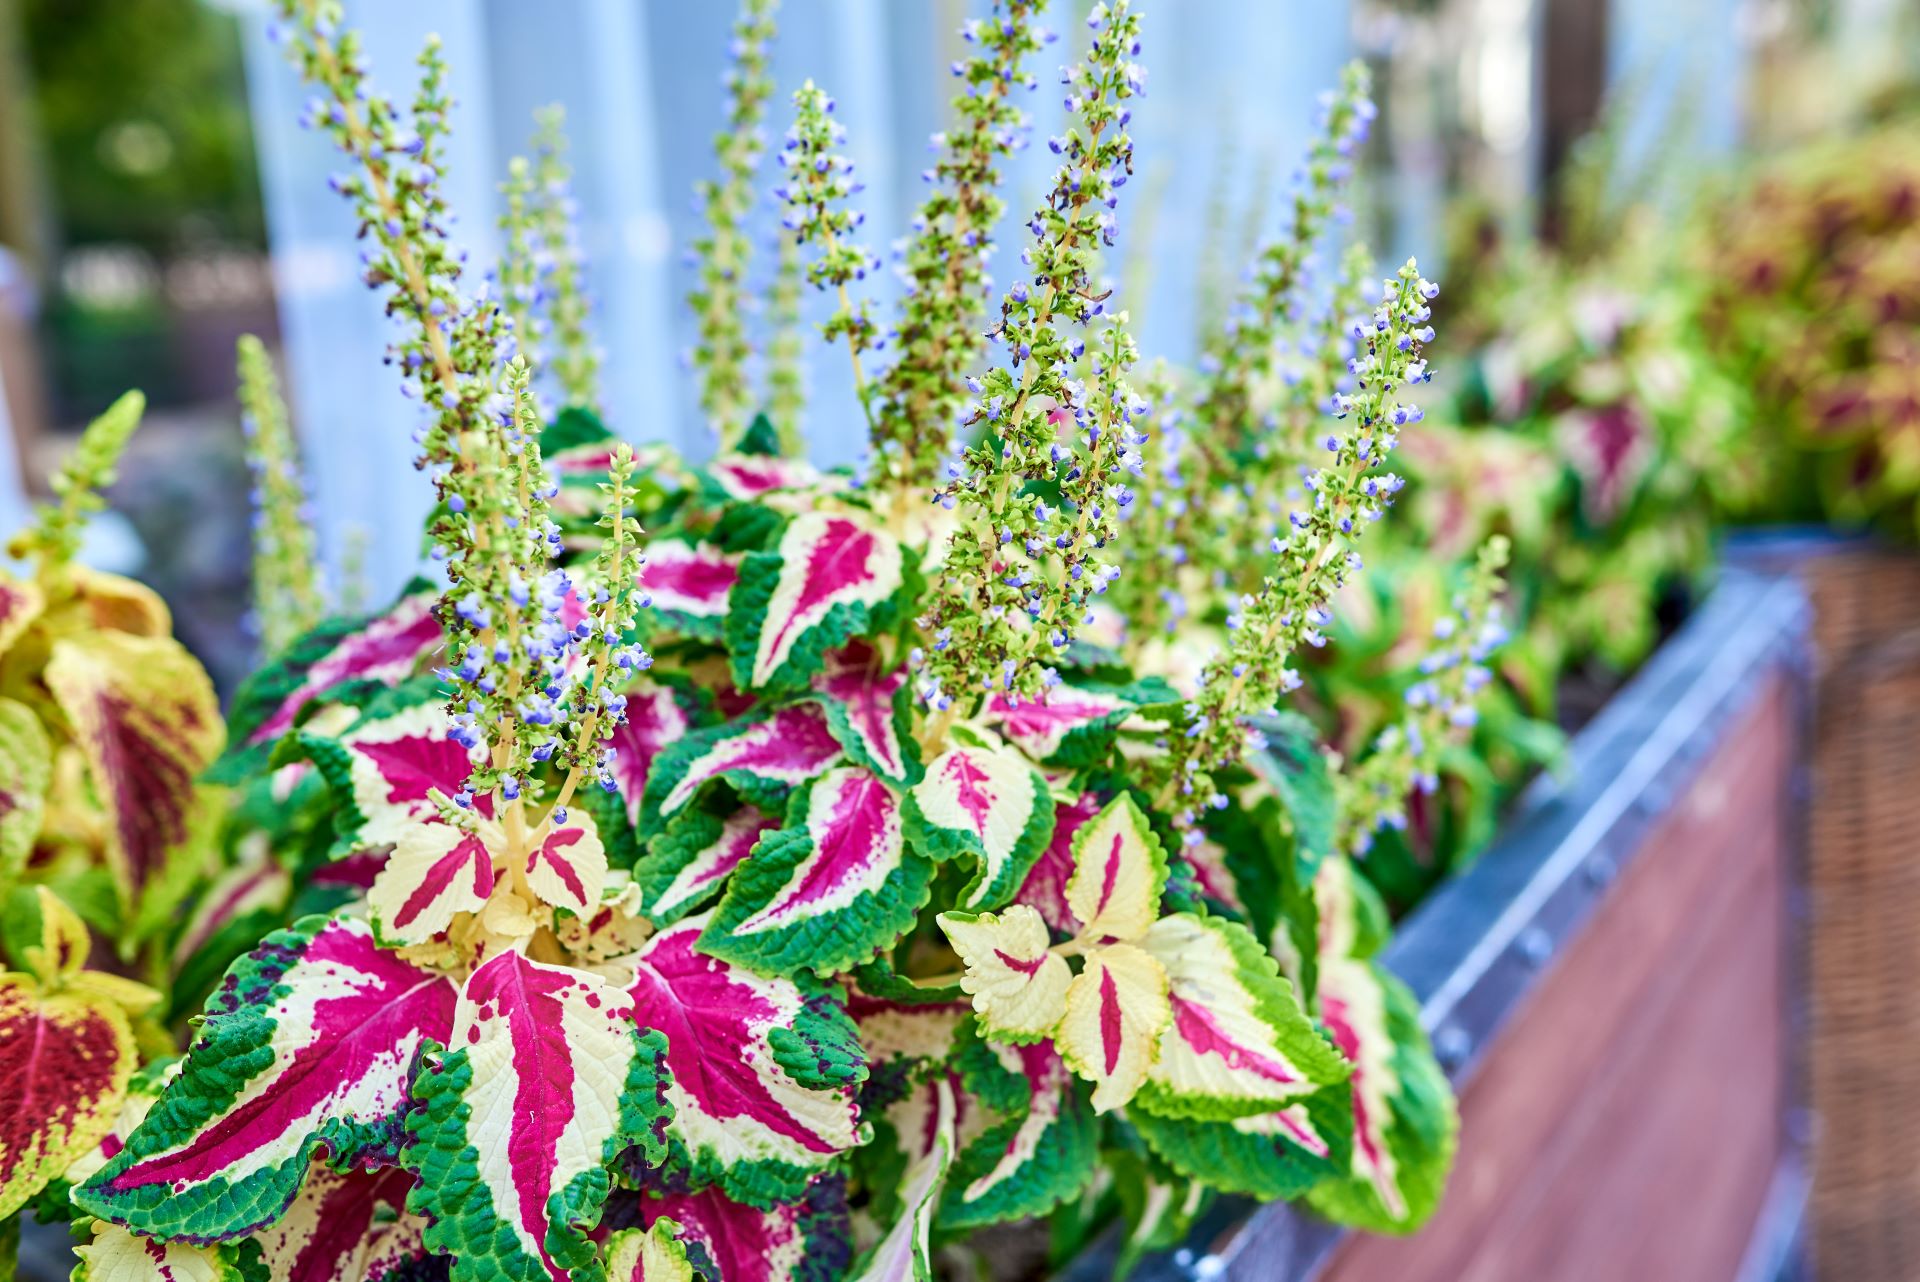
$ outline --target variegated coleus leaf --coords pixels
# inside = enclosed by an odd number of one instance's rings
[[[806,461],[769,455],[735,453],[722,455],[710,461],[702,470],[725,498],[749,502],[778,491],[807,489],[816,485],[823,479],[820,472]]]
[[[846,1008],[855,1025],[874,1077],[889,1073],[903,1079],[944,1071],[960,1025],[968,1020],[969,1003],[954,990],[919,986],[877,966],[862,967],[846,986]]]
[[[903,840],[900,800],[886,781],[865,768],[832,768],[790,799],[784,828],[762,836],[749,858],[732,873],[725,894],[699,941],[702,951],[774,976],[803,968],[827,975],[865,963],[911,930],[926,899],[934,865]]]
[[[90,941],[84,923],[43,887],[37,893],[41,921],[39,944],[26,949],[26,971],[0,973],[0,1220],[5,1220],[109,1136],[120,1111],[139,1059],[130,1018],[158,1000],[158,994],[121,977],[84,971]]]
[[[641,815],[641,831],[650,836],[658,832],[713,782],[726,781],[753,803],[769,807],[783,804],[787,790],[816,776],[843,757],[842,749],[831,733],[822,710],[810,704],[796,704],[751,720],[734,721],[691,733],[657,755],[649,772]]]
[[[1075,790],[1070,796],[1054,798],[1055,822],[1051,838],[1014,896],[1015,902],[1027,905],[1039,912],[1050,929],[1068,935],[1078,934],[1082,926],[1067,902],[1066,890],[1075,869],[1073,846],[1080,828],[1098,815],[1105,806],[1106,798],[1093,790]]]
[[[750,805],[739,806],[723,817],[698,808],[683,811],[653,843],[634,869],[646,913],[659,923],[667,924],[706,904],[724,890],[730,875],[766,834],[780,829],[782,820]]]
[[[679,1240],[680,1225],[670,1218],[663,1216],[655,1219],[649,1227],[620,1229],[609,1235],[604,1247],[609,1282],[701,1282],[692,1267],[685,1244]]]
[[[1003,737],[1035,761],[1064,767],[1087,767],[1106,760],[1121,724],[1144,705],[1167,703],[1180,697],[1166,682],[1153,678],[1129,686],[1115,687],[1088,684],[1056,686],[1038,699],[1015,699],[1002,693],[991,696],[987,701],[983,722],[995,726]]]
[[[23,867],[40,831],[53,770],[53,745],[37,714],[24,703],[0,697],[0,886],[10,886]]]
[[[633,1148],[647,1166],[664,1158],[666,1109],[663,1036],[637,1028],[632,998],[592,972],[541,963],[509,950],[485,962],[469,976],[460,997],[447,1050],[426,1056],[414,1088],[419,1105],[407,1118],[408,1140],[401,1159],[418,1181],[408,1207],[432,1220],[423,1237],[429,1248],[454,1257],[454,1279],[508,1278],[521,1282],[566,1282],[572,1269],[593,1269],[598,1253],[586,1232],[597,1224],[611,1183],[609,1165]]]
[[[0,572],[0,654],[5,654],[17,643],[26,630],[44,611],[46,602],[45,594],[36,582]]]
[[[744,561],[727,609],[726,637],[735,680],[742,688],[760,690],[803,690],[821,669],[824,653],[876,625],[878,610],[892,601],[905,582],[904,555],[897,541],[867,518],[854,513],[815,510],[796,517],[786,526],[774,551],[751,553]]]
[[[285,1214],[255,1235],[262,1249],[269,1276],[276,1282],[397,1282],[429,1273],[425,1218],[405,1210],[414,1178],[398,1167],[340,1172],[315,1164]]]
[[[1088,941],[1140,939],[1157,918],[1168,871],[1164,848],[1138,803],[1124,792],[1077,829],[1073,841],[1074,870],[1064,890],[1068,908],[1080,925],[1080,936]]]
[[[472,766],[471,753],[448,736],[452,726],[440,694],[431,682],[416,682],[376,701],[364,714],[335,736],[299,731],[298,746],[317,766],[335,793],[335,856],[396,844],[420,823],[436,820],[440,812],[432,798],[435,791],[450,799],[464,787]],[[483,818],[492,818],[492,797],[485,794],[475,797],[474,811]]]
[[[1083,1091],[1055,1049],[1046,1042],[1017,1045],[984,1041],[963,1025],[953,1058],[967,1090],[1005,1119],[964,1145],[949,1175],[936,1222],[941,1230],[966,1229],[1000,1221],[1043,1215],[1087,1186],[1094,1174],[1099,1127]]]
[[[611,753],[608,772],[615,784],[611,790],[593,788],[583,794],[583,804],[595,814],[612,860],[630,868],[641,856],[644,849],[640,828],[644,794],[651,765],[660,754],[690,734],[697,724],[694,698],[683,689],[641,675],[629,682],[623,692],[627,700],[625,718],[608,736],[607,743]]]
[[[416,580],[390,608],[375,616],[351,619],[330,619],[316,626],[243,682],[236,693],[229,717],[230,743],[209,774],[217,782],[236,783],[265,769],[274,743],[294,728],[303,711],[321,700],[349,698],[359,691],[390,686],[430,667],[443,646],[443,632],[433,612],[439,591],[423,580]]]
[[[1156,959],[1137,945],[1117,942],[1090,949],[1066,994],[1065,1008],[1055,1035],[1055,1044],[1065,1062],[1077,1074],[1095,1084],[1091,1102],[1100,1114],[1129,1103],[1156,1062],[1170,1019],[1167,975]]]
[[[1226,919],[1181,913],[1160,918],[1149,928],[1141,944],[1167,974],[1172,1018],[1147,1079],[1134,1101],[1136,1108],[1177,1117],[1222,1119],[1267,1113],[1347,1079],[1348,1065],[1315,1028],[1273,960],[1246,927]]]
[[[171,637],[142,637],[104,631],[63,637],[52,644],[43,679],[66,718],[86,760],[94,791],[107,817],[106,855],[125,902],[134,906],[139,927],[158,922],[190,886],[211,835],[207,801],[195,788],[199,776],[220,752],[226,736],[211,681],[197,660]]]
[[[201,1245],[185,1240],[161,1242],[130,1233],[121,1226],[98,1220],[91,1227],[91,1240],[77,1247],[72,1282],[265,1282],[269,1277],[258,1243]]]
[[[830,728],[853,761],[902,786],[917,783],[923,775],[918,747],[912,736],[907,689],[907,672],[903,666],[889,668],[869,643],[856,641],[828,655],[820,672],[813,677],[812,693],[826,711]]]
[[[485,906],[495,887],[495,858],[481,834],[435,820],[413,824],[403,833],[376,876],[367,897],[372,920],[383,943],[391,945],[421,944],[448,928],[456,914],[478,912]]]
[[[983,1030],[996,1039],[1025,1043],[1052,1035],[1065,1011],[1067,992],[1074,978],[1066,958],[1053,952],[1047,926],[1036,909],[1018,903],[1000,913],[940,913],[937,922],[966,968],[960,986],[969,994]]]
[[[962,744],[950,748],[929,764],[924,777],[911,791],[906,809],[907,837],[912,846],[937,860],[963,853],[977,864],[976,875],[958,895],[958,908],[972,913],[1008,903],[1046,847],[1053,831],[1054,808],[1046,780],[1018,753],[998,744]]]
[[[206,1240],[238,1237],[282,1215],[321,1145],[334,1163],[391,1161],[400,1145],[414,1059],[429,1042],[445,1041],[452,1028],[457,991],[448,979],[416,967],[378,946],[368,925],[355,919],[313,917],[274,934],[233,966],[213,998],[179,1077],[117,1155],[74,1194],[81,1207],[145,1234]]]
[[[820,1282],[841,1277],[852,1256],[851,1231],[843,1178],[830,1175],[816,1177],[790,1198],[764,1205],[742,1202],[715,1188],[642,1197],[640,1212],[643,1223],[650,1228],[665,1220],[675,1224],[677,1240],[690,1262],[708,1282]],[[649,1272],[645,1282],[655,1282]]]
[[[645,563],[639,575],[640,586],[650,599],[648,608],[668,626],[681,634],[716,642],[722,640],[730,593],[740,577],[741,557],[708,543],[669,538],[649,541],[645,551]]]
[[[1325,955],[1320,960],[1318,998],[1322,1020],[1352,1067],[1352,1158],[1345,1177],[1320,1183],[1308,1196],[1315,1209],[1327,1217],[1376,1231],[1407,1234],[1424,1224],[1437,1205],[1453,1160],[1459,1125],[1453,1094],[1419,1022],[1419,1004],[1407,988],[1375,962]]]
[[[1319,1091],[1272,1112],[1225,1120],[1202,1120],[1162,1116],[1137,1107],[1128,1108],[1128,1121],[1157,1156],[1184,1177],[1225,1192],[1239,1193],[1265,1200],[1290,1200],[1299,1197],[1324,1180],[1339,1180],[1351,1157],[1352,1113],[1349,1088],[1345,1083]]]
[[[809,1177],[864,1140],[854,1093],[868,1071],[854,1027],[829,990],[813,982],[758,975],[695,948],[709,920],[698,915],[661,930],[632,958],[634,1017],[639,1025],[666,1034],[673,1118],[668,1133],[674,1161],[696,1185],[719,1183],[730,1197],[765,1206],[800,1195]]]
[[[943,1075],[927,1082],[923,1093],[931,1095],[931,1107],[912,1117],[910,1126],[898,1112],[894,1113],[896,1137],[910,1158],[901,1176],[894,1221],[880,1240],[859,1262],[851,1274],[857,1282],[931,1282],[933,1275],[930,1249],[935,1213],[956,1151],[956,1095],[951,1081]]]

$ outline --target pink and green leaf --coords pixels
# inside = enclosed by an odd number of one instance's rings
[[[639,833],[647,780],[654,761],[670,747],[682,741],[696,726],[693,698],[681,689],[644,676],[632,680],[623,692],[627,699],[625,720],[610,733],[607,742],[613,754],[608,768],[615,785],[611,791],[593,788],[585,800],[599,820],[603,838],[616,862],[631,865],[640,855],[642,846]]]
[[[255,1234],[273,1282],[393,1282],[427,1272],[426,1219],[405,1210],[414,1178],[401,1168],[339,1171],[315,1164],[285,1214]]]
[[[851,1228],[842,1179],[824,1175],[799,1188],[794,1197],[764,1205],[737,1201],[716,1188],[662,1195],[644,1194],[640,1208],[643,1223],[650,1227],[665,1219],[676,1224],[678,1241],[701,1276],[714,1282],[798,1282],[839,1278],[852,1257]]]
[[[1109,756],[1121,724],[1144,705],[1165,703],[1179,698],[1172,688],[1156,678],[1128,686],[1108,687],[1091,684],[1055,686],[1040,698],[1017,699],[1001,693],[987,700],[984,723],[995,726],[1003,737],[1035,761],[1059,766],[1084,767],[1099,764]]]
[[[322,701],[343,699],[369,689],[391,686],[430,667],[443,646],[443,632],[433,612],[439,592],[423,581],[415,581],[395,604],[379,615],[356,619],[330,619],[316,626],[244,682],[236,694],[229,717],[230,739],[226,753],[210,772],[216,782],[235,783],[266,768],[272,745],[295,727],[304,711]]]
[[[896,1134],[909,1159],[900,1177],[894,1221],[880,1241],[864,1255],[851,1273],[856,1282],[933,1282],[931,1244],[935,1214],[956,1150],[956,1097],[952,1082],[943,1075],[926,1082],[918,1094],[931,1096],[931,1106],[908,1119],[898,1108],[889,1112]],[[910,1106],[917,1101],[911,1096],[901,1104]]]
[[[729,877],[766,834],[779,830],[781,821],[752,806],[742,805],[724,817],[699,809],[684,810],[653,843],[635,867],[635,880],[640,887],[646,913],[656,921],[665,925],[703,906],[726,889]]]
[[[180,1075],[116,1157],[75,1193],[83,1208],[146,1234],[209,1240],[237,1237],[281,1216],[296,1194],[311,1160],[323,1146],[334,1163],[392,1161],[401,1141],[414,1059],[428,1043],[446,1039],[452,1027],[457,992],[451,982],[378,947],[367,924],[351,919],[309,918],[273,935],[233,966],[213,999]]]
[[[1002,1221],[1043,1215],[1082,1191],[1094,1177],[1098,1126],[1084,1092],[1053,1047],[1046,1042],[1018,1045],[987,1043],[963,1027],[954,1060],[967,1090],[1005,1118],[963,1147],[948,1178],[937,1221],[942,1230],[967,1229]]]
[[[1352,1113],[1349,1088],[1345,1083],[1322,1090],[1274,1112],[1228,1120],[1204,1120],[1164,1116],[1139,1108],[1129,1109],[1128,1120],[1153,1152],[1182,1176],[1225,1192],[1238,1193],[1268,1201],[1297,1199],[1322,1182],[1340,1179],[1351,1157]]]
[[[1050,929],[1068,935],[1078,934],[1082,924],[1074,915],[1065,893],[1075,871],[1073,843],[1082,826],[1099,815],[1106,803],[1102,794],[1087,789],[1054,801],[1055,822],[1049,841],[1013,897],[1014,901],[1032,907],[1040,913]]]
[[[1167,975],[1155,958],[1132,943],[1116,942],[1090,949],[1067,991],[1064,1011],[1053,1042],[1071,1070],[1094,1085],[1092,1100],[1096,1113],[1105,1113],[1129,1103],[1146,1080],[1171,1022]]]
[[[726,636],[735,680],[742,688],[758,690],[803,690],[822,669],[826,652],[875,626],[904,583],[904,555],[897,541],[866,518],[850,512],[815,511],[798,516],[787,525],[775,550],[747,556],[728,606]]]
[[[885,780],[863,767],[833,768],[792,796],[784,827],[761,838],[751,856],[737,868],[699,943],[705,952],[774,976],[805,968],[823,974],[846,970],[870,960],[911,930],[926,899],[934,866],[903,841],[900,801]]]
[[[823,668],[812,680],[813,695],[826,710],[831,730],[853,760],[898,785],[908,786],[920,781],[922,769],[917,745],[912,736],[905,667],[886,669],[871,646],[860,640],[826,656]]]
[[[1172,1018],[1146,1082],[1134,1100],[1136,1107],[1168,1116],[1219,1120],[1268,1113],[1347,1079],[1349,1070],[1341,1054],[1324,1039],[1300,1005],[1291,984],[1279,974],[1277,964],[1245,926],[1227,919],[1180,913],[1159,918],[1148,931],[1142,944],[1167,973]]]
[[[689,734],[655,757],[648,776],[641,817],[641,832],[655,834],[712,783],[726,781],[752,803],[769,809],[783,804],[788,790],[811,779],[843,758],[843,751],[831,733],[824,714],[812,704],[796,704],[750,720],[733,721]]]
[[[722,638],[730,593],[740,577],[741,557],[709,544],[672,538],[648,541],[645,551],[646,562],[639,576],[640,588],[650,598],[648,609],[676,632],[718,643]]]
[[[1418,1003],[1404,985],[1375,962],[1328,956],[1320,960],[1318,996],[1323,1021],[1352,1067],[1352,1156],[1344,1177],[1322,1183],[1309,1196],[1314,1209],[1329,1218],[1379,1232],[1410,1233],[1425,1223],[1437,1205],[1455,1154],[1459,1121],[1452,1091],[1420,1025]]]
[[[1009,902],[1047,846],[1053,832],[1054,807],[1046,781],[1021,755],[1002,746],[961,744],[951,748],[930,763],[922,780],[910,791],[906,811],[906,833],[911,846],[940,861],[963,853],[975,862],[977,873],[960,893],[957,906],[970,912],[994,908]]]
[[[919,988],[894,976],[891,982],[875,982],[880,978],[877,967],[862,967],[846,986],[846,1009],[858,1031],[858,1037],[875,1076],[892,1070],[915,1077],[944,1071],[961,1024],[969,1022],[970,1007],[966,999],[953,1000],[946,989]]]
[[[749,502],[778,491],[805,489],[817,484],[822,478],[818,470],[805,461],[774,456],[736,453],[721,456],[710,461],[702,470],[725,498]]]
[[[419,824],[437,819],[436,792],[450,799],[464,787],[472,766],[472,754],[448,736],[452,726],[441,699],[427,682],[395,691],[391,697],[379,699],[352,725],[334,737],[300,732],[298,745],[317,766],[335,793],[335,856],[393,845]],[[491,797],[476,797],[475,810],[484,817],[491,817]]]
[[[1164,849],[1145,813],[1130,794],[1121,793],[1078,829],[1073,840],[1074,869],[1065,891],[1069,910],[1080,923],[1083,936],[1094,941],[1105,939],[1130,940],[1141,938],[1159,915],[1161,895],[1167,884],[1168,867]]]
[[[636,1028],[631,998],[591,972],[541,963],[510,951],[498,954],[471,973],[461,994],[447,1050],[428,1056],[414,1087],[419,1107],[409,1115],[403,1161],[418,1181],[408,1208],[432,1221],[424,1236],[427,1247],[455,1258],[455,1278],[504,1278],[524,1282],[566,1282],[573,1269],[591,1268],[598,1255],[586,1232],[596,1225],[611,1184],[609,1165],[636,1147],[647,1166],[664,1157],[663,1130],[666,1113],[662,1037]]]
[[[696,950],[708,919],[695,916],[661,930],[631,960],[635,975],[631,991],[637,1024],[666,1034],[673,1119],[668,1131],[674,1162],[697,1185],[719,1183],[730,1196],[764,1206],[799,1195],[809,1179],[863,1139],[854,1092],[867,1067],[852,1023],[828,990],[779,977],[769,978]]]

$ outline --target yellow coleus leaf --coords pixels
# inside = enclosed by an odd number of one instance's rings
[[[239,1270],[221,1257],[220,1248],[179,1241],[163,1243],[136,1235],[119,1226],[103,1220],[93,1222],[93,1240],[77,1249],[78,1263],[73,1274],[73,1282],[238,1282]]]
[[[171,614],[163,599],[151,587],[132,579],[74,564],[68,570],[77,600],[94,628],[145,637],[169,637],[172,632]]]
[[[1097,1113],[1125,1105],[1144,1082],[1159,1053],[1160,1041],[1171,1018],[1168,977],[1156,959],[1132,944],[1116,943],[1094,949],[1086,955],[1084,968],[1068,987],[1065,1013],[1055,1034],[1055,1046],[1072,1071],[1095,1084],[1092,1100]]]
[[[28,628],[43,612],[45,605],[45,595],[37,583],[0,572],[0,655],[10,650]]]
[[[1164,850],[1140,807],[1129,794],[1122,793],[1079,829],[1073,840],[1074,869],[1065,891],[1069,909],[1082,924],[1081,939],[1096,942],[1103,939],[1138,940],[1158,917],[1160,896],[1166,882],[1167,864]]]
[[[1034,908],[1016,904],[1000,913],[941,913],[936,920],[967,968],[961,982],[989,1035],[1003,1040],[1031,1041],[1049,1034],[1065,1012],[1067,991],[1073,977],[1065,959],[1049,950],[1050,940],[1045,921]]]
[[[53,767],[53,747],[45,728],[31,707],[15,700],[0,698],[0,885],[8,885],[24,866],[41,829]]]
[[[106,855],[127,900],[144,919],[165,908],[150,902],[149,884],[173,898],[186,889],[178,870],[181,859],[202,857],[211,826],[195,781],[221,750],[225,736],[212,684],[198,661],[171,637],[141,637],[118,631],[66,636],[52,643],[44,682],[72,727],[75,741],[83,753],[98,801],[109,819]]]
[[[40,885],[35,890],[40,921],[39,943],[23,948],[22,964],[46,989],[56,989],[84,968],[91,949],[91,938],[85,923],[49,888]]]
[[[48,992],[30,974],[0,973],[0,1102],[0,1220],[14,1213],[80,1157],[96,1147],[113,1126],[139,1058],[127,1014],[115,1003],[78,987]]]

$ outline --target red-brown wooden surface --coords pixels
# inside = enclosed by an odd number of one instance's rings
[[[1789,775],[1796,723],[1785,680],[1773,684],[1739,717],[1685,795],[1662,817],[1611,893],[1499,1038],[1462,1098],[1463,1131],[1459,1162],[1444,1202],[1428,1228],[1411,1240],[1356,1236],[1342,1247],[1325,1275],[1332,1282],[1729,1282],[1736,1274],[1780,1154],[1785,1061],[1784,934]]]

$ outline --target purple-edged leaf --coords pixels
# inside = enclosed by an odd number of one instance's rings
[[[775,550],[748,555],[729,603],[725,634],[735,679],[744,689],[802,689],[821,668],[825,652],[872,627],[876,609],[893,598],[903,585],[903,553],[896,540],[867,519],[848,512],[811,511],[789,522]]]
[[[335,854],[353,853],[398,843],[415,826],[438,818],[439,811],[432,798],[436,791],[450,798],[464,787],[472,765],[472,754],[449,737],[451,725],[443,703],[422,686],[419,696],[433,701],[371,712],[335,737],[301,733],[298,741],[335,791]],[[484,817],[492,817],[490,795],[475,799],[475,810]]]
[[[743,806],[723,818],[698,809],[683,812],[651,846],[634,870],[647,914],[662,924],[674,921],[708,902],[725,888],[728,877],[766,833],[779,829],[782,821],[752,806]]]
[[[1058,765],[1081,767],[1097,764],[1108,755],[1121,724],[1144,704],[1164,703],[1179,698],[1174,690],[1161,682],[1149,681],[1126,687],[1056,686],[1039,699],[1015,699],[1002,693],[990,696],[983,719],[1035,761]]]
[[[949,1176],[936,1223],[943,1230],[972,1228],[1000,1221],[1042,1215],[1078,1193],[1093,1179],[1098,1127],[1082,1089],[1050,1043],[1018,1045],[984,1042],[964,1028],[954,1060],[968,1091],[1005,1118],[964,1146]]]
[[[648,542],[645,553],[646,561],[638,580],[650,599],[650,609],[677,631],[712,641],[720,641],[730,593],[739,577],[741,557],[705,543],[693,543],[680,539],[664,539]]]
[[[447,978],[421,970],[377,946],[368,925],[355,920],[310,918],[274,935],[236,963],[214,996],[179,1077],[114,1159],[74,1194],[83,1208],[144,1233],[209,1239],[235,1237],[278,1218],[292,1200],[316,1149],[324,1144],[334,1162],[389,1160],[398,1147],[414,1058],[427,1042],[446,1038],[452,1026],[456,991]]]
[[[1246,927],[1226,919],[1181,913],[1162,917],[1149,928],[1142,945],[1167,973],[1172,1018],[1146,1082],[1134,1101],[1138,1107],[1169,1116],[1221,1119],[1268,1113],[1347,1079],[1349,1069],[1339,1053],[1319,1034],[1271,957]]]
[[[928,766],[925,776],[910,792],[906,813],[908,839],[917,849],[938,860],[964,853],[976,863],[977,873],[959,895],[959,906],[971,912],[1007,904],[1047,845],[1053,831],[1054,807],[1045,779],[1019,754],[1006,748],[961,744],[945,752]]]
[[[1055,822],[1051,837],[1013,898],[1018,903],[1030,906],[1037,910],[1051,929],[1069,935],[1077,934],[1081,926],[1067,900],[1066,890],[1074,871],[1074,841],[1081,827],[1100,813],[1106,803],[1102,795],[1089,791],[1077,791],[1072,796],[1054,801]]]
[[[764,455],[730,454],[713,459],[703,468],[727,497],[738,500],[754,500],[776,491],[804,489],[817,484],[822,478],[817,469],[803,460]]]
[[[685,1167],[696,1184],[720,1183],[732,1197],[766,1205],[797,1195],[811,1175],[863,1140],[854,1093],[867,1070],[852,1023],[825,989],[803,989],[790,979],[765,977],[695,950],[707,919],[696,916],[662,930],[632,959],[636,978],[631,989],[637,1024],[666,1034],[673,1118],[668,1133],[676,1165]]]
[[[448,928],[456,914],[481,911],[495,886],[494,856],[481,836],[443,822],[431,821],[414,824],[401,837],[374,880],[367,900],[383,943],[421,944]]]
[[[661,1038],[636,1029],[631,998],[591,972],[541,963],[511,951],[498,954],[470,974],[460,998],[448,1049],[427,1059],[414,1088],[420,1107],[407,1118],[408,1140],[403,1160],[418,1182],[408,1208],[433,1220],[424,1237],[428,1247],[456,1258],[456,1277],[566,1282],[572,1269],[592,1267],[597,1254],[585,1231],[596,1225],[611,1183],[608,1165],[636,1145],[652,1163],[665,1153],[659,1132],[664,1120]]]
[[[927,898],[933,864],[904,845],[899,798],[882,778],[859,766],[829,769],[789,803],[785,827],[762,837],[752,855],[737,869],[699,944],[704,951],[772,975],[806,968],[825,975],[867,962],[910,930]]]
[[[654,833],[683,809],[710,783],[724,779],[754,803],[772,807],[782,803],[789,789],[814,777],[843,758],[842,749],[829,730],[824,713],[809,703],[779,709],[760,719],[731,722],[689,734],[656,757],[647,780],[642,813],[642,832]]]
[[[1418,1002],[1402,983],[1374,962],[1330,955],[1320,958],[1317,994],[1322,1020],[1352,1067],[1352,1162],[1345,1178],[1324,1181],[1309,1196],[1315,1209],[1330,1218],[1381,1232],[1409,1233],[1425,1222],[1438,1204],[1455,1152],[1459,1122],[1452,1092],[1420,1025]]]
[[[852,760],[903,786],[919,782],[922,772],[917,745],[912,738],[907,693],[907,673],[904,666],[887,671],[870,645],[858,640],[827,656],[823,667],[811,684],[815,696],[826,710],[831,729]]]
[[[399,1280],[424,1273],[429,1254],[422,1238],[428,1222],[405,1209],[413,1178],[401,1168],[341,1172],[317,1165],[312,1168],[292,1204],[281,1218],[256,1234],[272,1282],[377,1282],[383,1279]]]
[[[717,1189],[644,1197],[641,1208],[642,1221],[649,1227],[666,1218],[678,1226],[677,1238],[691,1263],[711,1282],[793,1282],[840,1277],[852,1256],[851,1229],[843,1183],[838,1177],[819,1177],[801,1191],[799,1196],[763,1207],[733,1200]]]
[[[235,782],[264,768],[272,744],[293,728],[302,711],[320,699],[339,698],[358,688],[392,685],[428,668],[444,643],[442,630],[432,611],[439,595],[436,589],[419,580],[394,605],[381,614],[361,619],[333,619],[316,626],[240,686],[229,717],[230,744],[213,773],[218,782]]]

